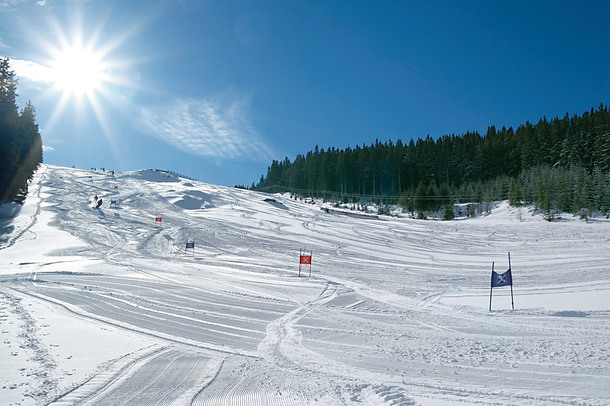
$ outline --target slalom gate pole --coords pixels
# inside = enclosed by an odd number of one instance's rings
[[[300,279],[301,269],[301,265],[302,249],[300,248],[299,266],[299,271],[298,276]]]
[[[492,260],[492,271],[491,278],[490,291],[490,295],[489,310],[491,313],[492,301],[493,283],[494,264],[494,263]]]
[[[514,310],[514,306],[513,291],[513,283],[512,270],[510,258],[510,252],[508,252],[508,257],[510,274],[511,282],[510,287],[511,285],[511,300],[512,310]]]
[[[309,278],[311,278],[311,269],[312,265],[311,262],[312,254],[312,250],[310,250],[310,267]]]

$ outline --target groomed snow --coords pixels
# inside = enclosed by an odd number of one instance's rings
[[[267,202],[268,195],[185,180],[163,172],[148,170],[114,174],[43,165],[33,180],[25,205],[18,212],[9,207],[0,212],[0,279],[0,403],[8,405],[71,404],[313,405],[360,404],[372,405],[538,404],[609,404],[610,388],[610,221],[603,219],[582,220],[568,215],[551,224],[529,208],[513,208],[499,201],[487,215],[445,222],[381,216],[376,219],[325,213],[320,206],[277,195]],[[489,303],[491,265],[501,273],[508,267],[507,252],[511,254],[515,311],[511,309],[510,287],[494,288],[491,313]],[[313,251],[310,279],[308,266],[297,277],[300,248]],[[94,194],[104,199],[100,210],[93,207]],[[195,249],[186,249],[186,242],[195,242]]]

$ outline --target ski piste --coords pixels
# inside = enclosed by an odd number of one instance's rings
[[[331,204],[302,202],[287,195],[273,195],[275,205],[265,201],[269,195],[192,181],[159,171],[117,172],[114,178],[105,173],[43,165],[32,182],[27,200],[15,219],[3,219],[0,243],[0,382],[0,398],[4,404],[109,404],[126,403],[295,405],[332,404],[605,404],[610,397],[608,383],[610,375],[610,288],[608,256],[610,221],[563,216],[562,221],[549,223],[531,207],[515,208],[499,201],[487,216],[438,221],[385,216],[355,217],[321,210]],[[504,264],[509,251],[516,281],[513,312],[508,288],[493,290],[493,311],[489,311],[490,264]],[[313,252],[311,274],[298,276],[300,248]],[[91,196],[104,199],[101,209],[92,210]],[[188,241],[197,241],[192,250],[184,250]]]

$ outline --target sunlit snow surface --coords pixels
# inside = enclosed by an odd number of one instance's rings
[[[140,171],[113,175],[44,165],[34,179],[25,205],[14,219],[0,218],[0,403],[4,405],[71,404],[283,405],[336,404],[394,405],[431,404],[607,404],[610,400],[610,221],[602,219],[581,220],[570,216],[550,224],[526,208],[516,209],[502,203],[485,216],[447,222],[390,217],[362,218],[322,212],[321,207],[277,195],[265,202],[267,195],[189,181],[156,171]],[[510,287],[495,288],[489,313],[491,262],[500,273],[508,268],[507,252],[511,253],[515,310],[511,310]],[[300,248],[313,251],[310,279],[308,266],[297,277]],[[94,194],[103,198],[102,209],[92,207]],[[186,249],[186,242],[195,242],[195,250]]]

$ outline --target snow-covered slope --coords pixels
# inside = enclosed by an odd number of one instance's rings
[[[610,396],[610,224],[606,219],[585,222],[571,217],[552,223],[501,202],[488,216],[443,222],[385,217],[376,220],[320,211],[320,206],[269,195],[189,181],[156,171],[140,171],[113,175],[44,165],[35,177],[26,203],[15,218],[0,218],[0,398],[2,404],[186,404],[297,405],[320,404],[607,404]],[[491,265],[503,272],[508,266],[507,252],[511,252],[515,310],[511,310],[510,287],[494,288],[493,312],[488,312]],[[299,249],[313,250],[311,277],[307,266],[298,278]],[[93,195],[103,198],[102,209],[93,208]]]

